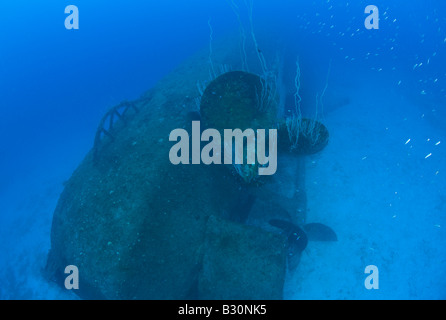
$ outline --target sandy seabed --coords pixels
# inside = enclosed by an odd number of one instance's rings
[[[381,74],[373,81],[358,81],[356,87],[349,88],[350,104],[327,113],[324,121],[330,132],[330,141],[324,152],[307,158],[306,182],[308,201],[307,222],[317,221],[329,225],[337,232],[338,242],[331,243],[311,242],[304,253],[296,274],[289,275],[284,295],[290,299],[446,299],[446,239],[445,224],[446,216],[444,162],[445,150],[440,141],[444,138],[444,132],[431,126],[427,115],[432,110],[423,110],[400,94],[397,84],[386,86]],[[367,265],[375,265],[379,271],[379,289],[366,290],[364,283],[367,276],[364,272]]]

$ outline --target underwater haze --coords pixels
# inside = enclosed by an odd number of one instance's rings
[[[204,107],[205,87],[221,74],[231,71],[250,72],[263,79],[272,75],[277,96],[277,122],[284,122],[302,111],[302,116],[322,122],[329,132],[329,141],[318,150],[298,157],[304,164],[305,220],[293,219],[293,211],[288,212],[294,225],[299,225],[308,233],[309,241],[299,253],[298,265],[290,269],[290,260],[283,284],[283,299],[446,299],[446,3],[441,0],[384,1],[342,0],[248,0],[208,1],[203,0],[121,1],[16,0],[0,2],[0,174],[0,299],[76,299],[88,297],[65,288],[45,276],[49,251],[57,240],[51,230],[57,205],[71,207],[61,195],[81,164],[89,163],[99,123],[106,112],[123,101],[136,101],[143,104],[159,92],[178,101],[172,109],[183,107],[205,120],[205,109],[195,108],[192,94],[200,98]],[[263,176],[254,184],[236,168],[229,176],[239,179],[240,190],[250,190],[265,202],[256,205],[243,198],[238,206],[237,217],[230,222],[256,226],[253,216],[269,203],[259,190]],[[335,232],[337,241],[327,240],[328,229],[318,229],[324,239],[313,241],[303,222],[323,224]],[[65,8],[71,4],[78,8],[79,28],[67,29]],[[191,96],[177,97],[175,88],[194,87]],[[153,139],[170,148],[173,144],[153,130]],[[161,123],[170,109],[154,109],[153,114]],[[378,20],[369,21],[365,8],[374,5]],[[276,192],[286,198],[293,185],[282,185]],[[288,230],[261,229],[283,236]],[[130,128],[138,119],[137,112],[126,124]],[[271,219],[277,219],[275,209],[268,208],[271,212]],[[133,130],[128,136],[140,143]],[[283,165],[279,158],[277,175]],[[202,68],[209,70],[203,78]]]

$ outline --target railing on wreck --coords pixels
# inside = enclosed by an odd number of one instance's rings
[[[129,110],[133,109],[137,114],[140,110],[136,107],[135,102],[124,101],[107,111],[100,121],[95,136],[94,144],[93,149],[93,159],[96,164],[98,157],[98,150],[103,140],[104,136],[109,137],[112,141],[116,138],[113,133],[113,129],[118,121],[122,121],[126,124],[126,116]]]

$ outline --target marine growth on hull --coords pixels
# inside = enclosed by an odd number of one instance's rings
[[[275,73],[267,68],[262,52],[251,59],[260,59],[260,73],[249,72],[244,63],[237,72],[222,66],[219,74],[213,71],[209,80],[202,82],[210,68],[205,62],[209,54],[198,53],[137,100],[120,104],[105,114],[98,127],[93,148],[68,181],[55,210],[52,226],[51,243],[45,274],[48,279],[64,286],[64,271],[67,265],[76,265],[82,274],[78,294],[83,298],[132,299],[282,299],[286,270],[294,270],[309,241],[336,241],[336,235],[329,227],[316,223],[306,224],[306,200],[304,180],[305,156],[319,152],[328,144],[329,132],[320,120],[303,117],[298,103],[291,107],[292,113],[285,116]],[[170,133],[179,127],[192,137],[194,121],[200,121],[199,136],[204,130],[214,129],[219,133],[221,150],[211,150],[210,155],[220,152],[221,164],[191,164],[193,159],[186,159],[187,164],[174,164],[168,159],[173,142],[168,140]],[[265,155],[271,160],[274,152],[277,159],[277,173],[260,176],[258,171],[268,166],[258,159],[259,144],[250,145],[245,137],[241,138],[243,154],[241,163],[224,164],[223,154],[229,151],[234,154],[232,144],[228,151],[224,138],[227,129],[254,132],[256,141],[259,130],[276,130],[276,139],[265,136],[265,145],[273,145]],[[223,66],[239,58],[236,44],[220,43],[220,50],[213,50],[212,71],[217,63]],[[247,161],[250,150],[257,155],[251,163]],[[199,139],[198,151],[207,143]],[[300,95],[297,84],[295,96]]]

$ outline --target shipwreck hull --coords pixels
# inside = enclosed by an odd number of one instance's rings
[[[192,58],[160,82],[140,99],[131,103],[136,107],[128,111],[124,120],[120,119],[114,123],[109,135],[101,137],[68,181],[55,209],[51,233],[51,248],[44,273],[46,277],[64,287],[64,270],[67,265],[76,265],[79,270],[79,289],[74,292],[83,298],[94,299],[281,299],[286,270],[287,240],[284,235],[266,230],[258,225],[251,225],[229,218],[240,197],[241,182],[225,165],[172,165],[169,160],[169,133],[176,128],[190,129],[191,123],[188,113],[197,109],[194,99],[198,94],[196,87],[197,78],[206,78],[208,71],[205,62],[208,58],[205,52]],[[221,53],[215,60],[231,61],[232,56]],[[299,188],[303,190],[302,179],[296,179]],[[276,201],[262,197],[264,202]]]

